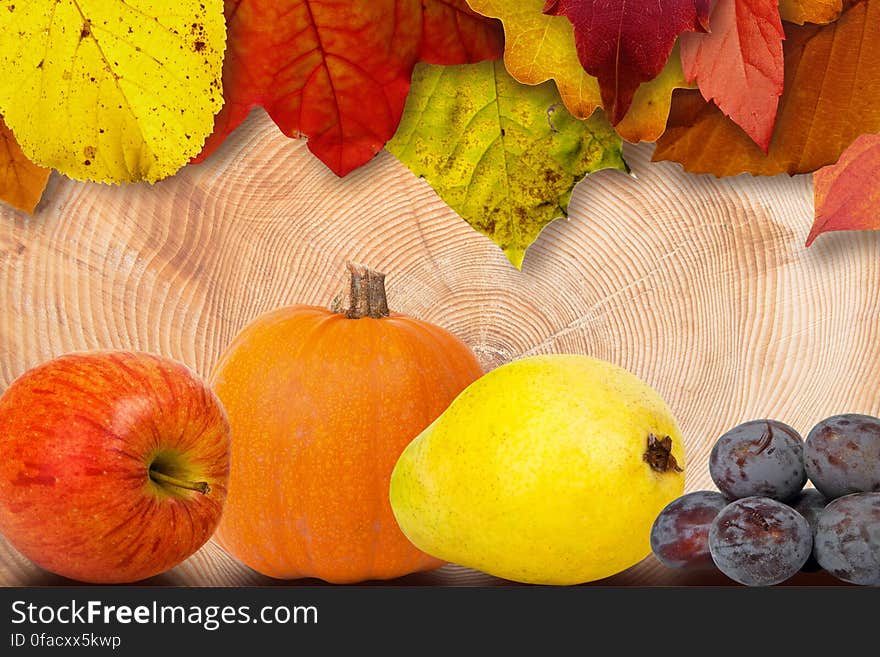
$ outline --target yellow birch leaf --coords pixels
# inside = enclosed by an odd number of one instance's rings
[[[142,180],[153,182],[173,174],[199,152],[223,103],[221,77],[225,40],[225,25],[223,0],[0,0],[0,110],[26,156],[36,164],[56,169],[72,178],[114,183]]]
[[[468,0],[468,4],[478,13],[502,20],[505,32],[504,66],[516,80],[525,84],[539,84],[551,79],[555,81],[561,98],[568,111],[578,118],[586,118],[603,105],[597,80],[585,72],[578,58],[571,21],[563,16],[550,16],[542,13],[545,0]],[[625,117],[614,127],[624,139],[631,142],[654,141],[664,132],[670,107],[672,91],[676,88],[695,88],[684,79],[677,46],[662,72],[653,80],[640,86]]]

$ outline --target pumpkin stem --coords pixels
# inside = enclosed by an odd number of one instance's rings
[[[357,319],[368,317],[376,319],[389,316],[385,286],[385,275],[361,264],[349,262],[347,266],[350,273],[350,304],[348,309],[344,312],[348,318]],[[332,309],[335,312],[343,312],[338,303],[334,302]]]

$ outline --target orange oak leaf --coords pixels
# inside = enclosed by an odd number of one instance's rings
[[[713,105],[705,102],[696,92],[676,92],[666,132],[657,142],[653,160],[669,160],[681,163],[687,171],[725,176],[748,172],[758,175],[806,173],[835,162],[851,142],[861,134],[880,132],[880,0],[861,0],[847,9],[837,22],[826,25],[786,25],[785,58],[785,90],[781,98],[775,129],[766,155],[748,136]]]
[[[814,174],[814,189],[816,212],[815,221],[805,245],[810,246],[819,234],[831,231],[880,229],[880,152],[880,134],[871,134],[858,137],[843,154],[837,163],[821,169]]]
[[[26,158],[13,134],[0,116],[0,200],[16,208],[32,214],[41,198],[49,177],[51,170],[36,165]]]
[[[689,82],[696,80],[703,98],[712,101],[737,124],[766,152],[768,148],[775,123],[779,97],[783,91],[783,76],[784,72],[783,45],[784,33],[779,13],[778,0],[717,0],[710,17],[710,33],[684,33],[680,39],[683,69]]]
[[[780,14],[783,20],[800,24],[809,23],[826,24],[837,20],[843,9],[843,0],[780,0],[779,5]]]
[[[666,64],[678,36],[686,31],[707,31],[710,0],[620,0],[613,2],[606,0],[547,0],[544,9],[545,14],[566,16],[574,26],[575,42],[581,64],[588,73],[598,79],[604,107],[613,125],[619,123],[628,111],[639,85],[656,77]]]
[[[500,25],[473,12],[464,0],[226,0],[228,39],[223,81],[226,104],[215,122],[215,129],[196,161],[202,161],[239,125],[253,107],[262,105],[286,136],[308,136],[308,148],[340,177],[369,161],[395,133],[403,111],[414,65],[418,62],[453,64],[500,58],[503,49]]]

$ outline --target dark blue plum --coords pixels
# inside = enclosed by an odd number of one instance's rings
[[[659,561],[669,568],[712,568],[713,564],[709,551],[708,536],[711,523],[717,515],[729,502],[722,494],[714,491],[700,491],[689,493],[673,501],[663,509],[654,522],[650,536],[651,549]]]
[[[815,542],[815,556],[821,567],[839,579],[850,583],[880,586],[880,493],[855,493],[837,499],[828,504],[819,516]]]
[[[821,421],[810,431],[804,446],[804,457],[806,472],[816,488],[831,499],[858,492],[880,492],[880,419],[866,415],[846,414],[830,417]]]
[[[766,419],[752,421],[741,424],[721,436],[714,445],[709,460],[710,475],[718,488],[727,498],[736,499],[754,496],[762,496],[784,501],[796,495],[803,487],[807,479],[803,461],[803,440],[795,429],[779,421]]]
[[[787,504],[793,508],[805,518],[810,526],[815,541],[819,515],[828,503],[829,501],[822,493],[813,488],[808,488],[803,490],[793,498],[787,501]],[[814,544],[814,551],[803,566],[801,570],[805,572],[815,572],[822,569],[815,557],[815,542]]]
[[[767,497],[748,497],[733,502],[724,508],[713,521],[709,534],[710,553],[717,567],[726,575],[737,582],[750,586],[770,586],[787,580],[799,571],[810,555],[813,543],[811,530],[806,519],[791,507]]]

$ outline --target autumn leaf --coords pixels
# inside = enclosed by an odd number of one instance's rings
[[[685,89],[693,88],[693,85],[687,82],[682,67],[682,63],[677,44],[665,66],[657,77],[640,85],[627,112],[621,121],[614,126],[616,130],[623,138],[632,143],[637,143],[643,141],[654,142],[664,133],[671,106],[673,90],[680,88]]]
[[[767,155],[716,107],[692,92],[676,92],[667,130],[658,142],[653,159],[681,162],[687,171],[725,176],[746,172],[763,175],[806,173],[835,162],[848,145],[861,134],[880,132],[880,12],[880,0],[863,0],[848,9],[837,22],[827,25],[786,25],[785,58],[785,91],[781,97],[776,126]]]
[[[226,106],[217,118],[215,130],[197,161],[203,160],[239,125],[253,107],[261,105],[288,137],[308,136],[308,148],[340,177],[369,161],[394,134],[403,111],[414,65],[419,61],[453,64],[499,58],[503,46],[499,25],[472,12],[464,0],[351,0],[344,2],[325,0],[226,0],[226,12],[229,28],[229,48],[224,70]]]
[[[155,181],[171,175],[199,152],[222,102],[220,82],[225,41],[225,27],[221,0],[108,0],[88,3],[75,0],[0,0],[0,104],[0,111],[28,159],[41,166],[54,168],[73,178],[104,182]]]
[[[18,209],[32,214],[41,198],[50,174],[50,170],[36,165],[29,161],[22,152],[14,136],[0,117],[0,200]]]
[[[713,102],[737,124],[766,152],[774,128],[779,97],[783,91],[783,45],[784,33],[779,14],[778,0],[717,0],[710,17],[711,33],[685,33],[680,37],[681,54],[685,75],[689,81],[697,81],[702,97]]]
[[[678,36],[685,31],[707,31],[710,0],[631,0],[627,2],[610,2],[606,0],[547,0],[543,11],[548,14],[568,17],[574,28],[575,42],[581,64],[586,72],[598,79],[604,107],[612,123],[618,123],[626,113],[640,84],[656,77],[665,66]]]
[[[564,108],[553,83],[527,87],[514,80],[499,61],[449,67],[419,65],[413,75],[413,85],[399,129],[387,148],[416,174],[425,178],[445,201],[472,226],[495,241],[514,265],[520,268],[526,249],[549,222],[565,214],[573,186],[588,173],[604,168],[625,169],[620,140],[601,112],[586,120],[575,119]]]
[[[504,25],[505,39],[504,57],[506,68],[517,81],[527,84],[539,84],[553,78],[567,110],[576,117],[586,118],[603,105],[597,80],[585,72],[578,59],[572,24],[566,17],[544,15],[542,11],[545,0],[468,0],[472,9],[486,16],[500,19]],[[674,50],[663,70],[657,77],[639,87],[628,112],[615,128],[622,137],[630,142],[655,141],[665,130],[673,89],[690,87],[684,77],[680,59]]]
[[[826,24],[837,20],[843,9],[843,0],[780,0],[779,9],[782,20],[802,25],[806,23]]]
[[[880,229],[880,134],[862,135],[852,143],[836,164],[821,169],[814,174],[814,188],[816,212],[815,222],[805,245],[810,246],[819,234],[831,231]]]
[[[578,60],[574,44],[574,35],[571,23],[563,17],[549,16],[541,13],[545,0],[468,0],[470,7],[481,15],[501,19],[505,35],[504,61],[507,69],[517,81],[527,84],[538,84],[555,78],[560,95],[568,111],[581,118],[589,117],[602,104],[597,80],[586,73]]]

